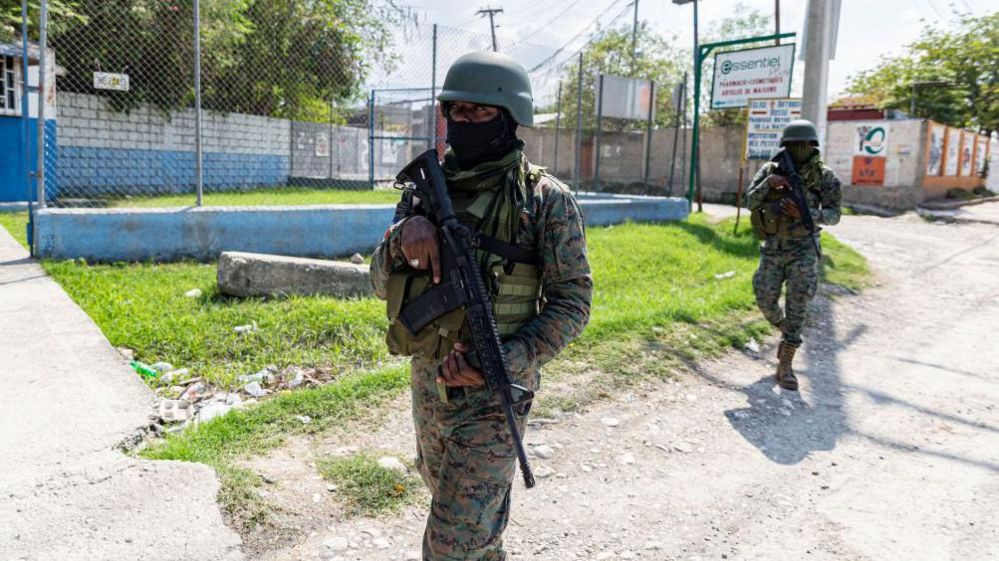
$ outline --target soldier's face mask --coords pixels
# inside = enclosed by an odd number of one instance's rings
[[[789,143],[786,148],[796,164],[804,163],[813,153],[815,151],[815,147],[806,142],[795,142],[793,143]]]
[[[461,167],[467,169],[488,161],[499,160],[513,149],[517,141],[516,132],[517,125],[503,110],[494,119],[483,122],[472,122],[456,121],[451,118],[450,111],[446,111],[447,119],[447,142],[452,149]]]

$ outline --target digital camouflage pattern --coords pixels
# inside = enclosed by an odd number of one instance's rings
[[[793,219],[783,216],[779,234],[766,235],[761,248],[761,260],[753,279],[753,286],[757,304],[766,319],[783,332],[783,339],[794,346],[800,345],[808,304],[815,294],[818,282],[820,262],[807,232],[802,228],[793,226]],[[820,161],[817,153],[802,167],[801,172],[806,200],[816,225],[835,225],[840,221],[841,185],[834,172]],[[765,209],[765,205],[779,205],[781,195],[770,187],[768,179],[777,169],[776,163],[768,162],[756,174],[747,193],[747,207],[755,213]],[[780,309],[779,298],[785,283],[787,288],[785,296],[785,310]]]
[[[502,546],[502,534],[509,518],[511,489],[517,460],[497,397],[485,389],[469,388],[451,392],[447,401],[440,400],[435,381],[439,364],[416,358],[411,363],[413,413],[417,439],[417,466],[433,497],[423,542],[423,559],[432,561],[499,560],[507,558]],[[592,285],[582,218],[577,202],[567,187],[546,172],[528,180],[528,199],[521,213],[516,243],[537,253],[542,273],[542,308],[537,316],[504,341],[504,351],[515,382],[535,392],[540,385],[540,369],[582,331],[589,319]],[[401,251],[400,223],[414,212],[410,201],[402,200],[397,207],[396,220],[373,255],[371,270],[374,293],[384,300],[388,275],[407,266]],[[519,420],[522,432],[526,417]]]

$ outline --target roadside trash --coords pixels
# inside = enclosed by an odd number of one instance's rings
[[[196,401],[206,389],[204,384],[199,382],[189,386],[182,394],[181,399],[189,401]]]
[[[130,364],[133,369],[142,376],[146,378],[157,378],[159,374],[157,370],[148,365],[138,361],[131,361]]]
[[[237,333],[243,334],[250,333],[258,331],[257,323],[253,320],[252,324],[242,325],[236,326],[232,329]]]
[[[184,296],[188,298],[198,298],[202,296],[202,291],[199,289],[195,288],[195,289],[190,290],[185,293]]]
[[[268,394],[268,390],[262,388],[259,382],[251,382],[244,387],[244,391],[255,398],[259,398],[264,396]]]
[[[730,271],[723,273],[714,275],[714,279],[721,280],[726,279],[734,277],[735,273],[735,271]]]
[[[356,253],[351,256],[350,261],[351,263],[356,264],[362,264],[364,263],[364,259],[362,255],[358,253]]]

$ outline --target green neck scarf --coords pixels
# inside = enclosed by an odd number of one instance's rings
[[[811,156],[800,167],[797,173],[802,177],[803,183],[806,188],[816,188],[821,185],[823,164],[818,150],[815,150]]]
[[[467,170],[461,169],[453,152],[449,149],[445,154],[443,165],[449,191],[470,195],[481,193],[473,206],[478,206],[478,199],[484,197],[487,202],[478,225],[478,231],[487,236],[509,243],[516,243],[516,235],[519,228],[521,201],[526,200],[526,180],[527,162],[522,150],[523,143],[499,160],[483,163]],[[495,256],[480,255],[480,261],[485,268]],[[486,193],[493,192],[491,197]]]

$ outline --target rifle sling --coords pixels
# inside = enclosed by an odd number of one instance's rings
[[[478,247],[488,252],[503,258],[510,263],[522,263],[534,265],[538,265],[538,259],[534,252],[528,249],[477,233],[476,238]]]

